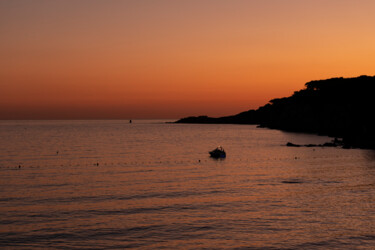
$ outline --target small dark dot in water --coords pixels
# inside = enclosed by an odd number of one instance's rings
[[[56,154],[60,153],[58,152],[60,151],[56,151]]]
[[[19,165],[18,168],[21,168],[21,165]]]
[[[198,162],[201,162],[200,158]]]

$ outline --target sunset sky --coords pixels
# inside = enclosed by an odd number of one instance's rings
[[[375,0],[264,0],[260,1],[241,0],[84,0],[0,0],[0,119],[104,119],[177,118],[194,115],[222,116],[234,114],[264,105],[271,99],[290,95],[310,80],[337,77],[353,77],[361,75],[375,75]]]

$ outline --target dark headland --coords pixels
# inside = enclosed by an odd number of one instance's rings
[[[267,104],[255,110],[249,110],[235,115],[216,118],[206,116],[190,117],[179,119],[176,123],[226,124],[256,124],[263,127],[288,131],[312,133],[334,137],[341,138],[345,147],[364,148],[375,149],[375,116],[374,112],[375,102],[375,76],[361,76],[354,78],[336,78],[321,80],[311,81],[305,84],[305,88],[295,92],[289,97],[273,99]]]

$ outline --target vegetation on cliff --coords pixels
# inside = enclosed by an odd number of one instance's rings
[[[344,144],[348,147],[375,148],[375,134],[374,130],[375,126],[374,118],[375,84],[375,76],[361,76],[354,78],[335,78],[324,80],[311,81],[305,84],[305,88],[299,91],[294,92],[292,96],[272,100],[267,104],[255,110],[250,110],[236,115],[217,118],[213,118],[205,116],[193,117],[189,117],[178,120],[177,123],[219,123],[242,124],[258,124],[265,127],[291,131],[307,132],[343,138]]]

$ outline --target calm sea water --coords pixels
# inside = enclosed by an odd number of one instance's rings
[[[126,121],[0,121],[0,248],[30,248],[109,249],[135,247],[150,249],[161,248],[172,249],[233,248],[320,249],[375,249],[375,152],[367,150],[332,148],[294,148],[284,146],[286,142],[301,143],[325,143],[332,138],[303,134],[289,133],[246,125],[214,125],[166,124],[162,121],[135,121],[131,124]],[[208,151],[221,144],[227,150],[227,158],[222,161],[209,158]]]

